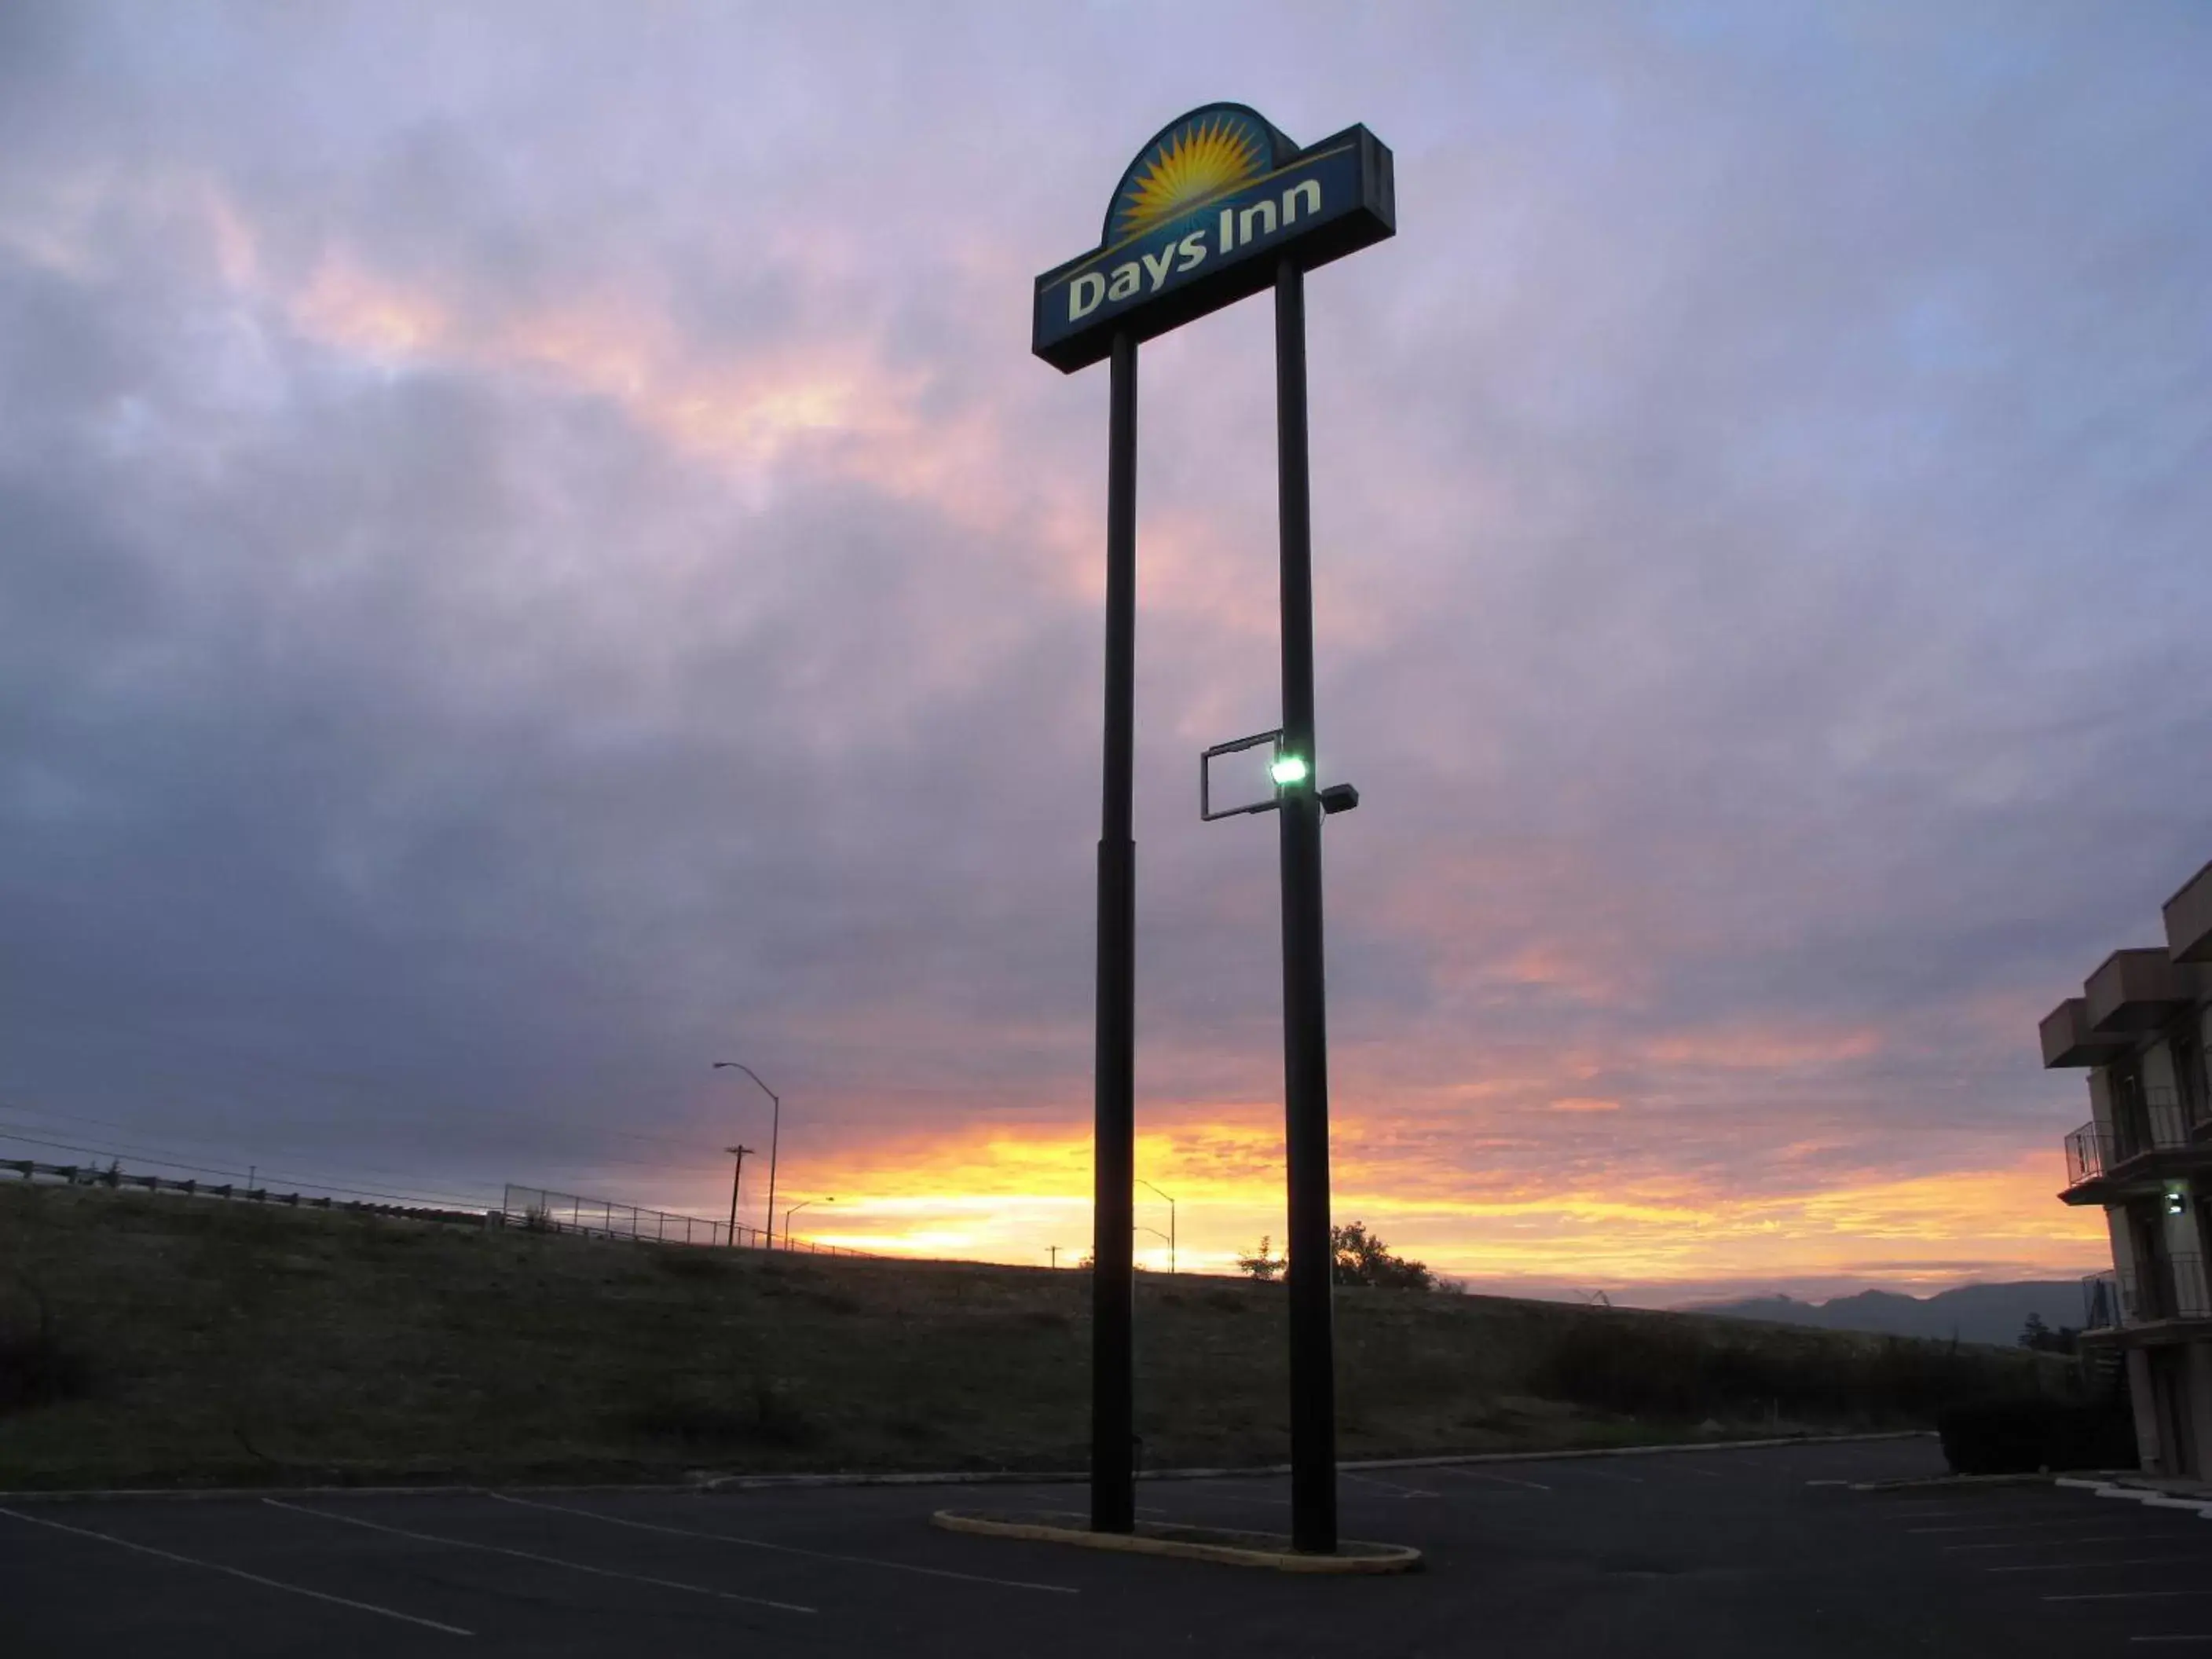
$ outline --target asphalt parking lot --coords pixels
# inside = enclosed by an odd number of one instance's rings
[[[714,1493],[474,1492],[53,1502],[17,1498],[0,1504],[0,1649],[13,1659],[46,1656],[511,1655],[1097,1655],[1164,1651],[1230,1655],[1838,1656],[2212,1652],[2212,1522],[2040,1484],[1858,1492],[1839,1484],[1940,1473],[1935,1443],[1923,1439],[1348,1472],[1342,1486],[1346,1534],[1420,1546],[1427,1571],[1398,1578],[1318,1578],[940,1532],[927,1523],[938,1507],[1081,1508],[1080,1486],[846,1487]],[[1258,1477],[1144,1484],[1146,1513],[1193,1523],[1275,1529],[1288,1525],[1285,1482]]]

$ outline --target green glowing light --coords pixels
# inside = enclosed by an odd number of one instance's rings
[[[1308,775],[1308,769],[1304,761],[1297,756],[1285,754],[1278,757],[1270,768],[1271,778],[1279,786],[1290,786],[1304,781]]]

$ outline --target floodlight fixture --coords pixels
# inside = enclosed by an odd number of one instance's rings
[[[1201,753],[1200,776],[1201,821],[1209,822],[1229,817],[1279,810],[1283,792],[1309,781],[1312,771],[1305,757],[1284,749],[1282,728],[1276,728],[1210,747]],[[1266,771],[1274,791],[1264,799],[1217,808],[1211,767],[1218,758],[1272,744],[1274,751]],[[1316,794],[1324,813],[1332,815],[1357,807],[1360,799],[1357,787],[1344,782],[1319,789]]]
[[[1279,787],[1284,781],[1275,774],[1285,758],[1280,752],[1281,728],[1275,728],[1216,745],[1202,751],[1200,770],[1201,821],[1209,822],[1229,817],[1275,810],[1279,802],[1276,797],[1217,810],[1213,807],[1211,768],[1216,758],[1273,744],[1277,751],[1268,770]]]

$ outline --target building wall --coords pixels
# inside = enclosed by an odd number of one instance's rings
[[[2155,1401],[2151,1382],[2148,1355],[2139,1346],[2126,1352],[2126,1367],[2133,1424],[2135,1431],[2140,1468],[2147,1473],[2163,1473]]]
[[[2161,1037],[2142,1050],[2140,1061],[2143,1085],[2148,1097],[2154,1099],[2162,1094],[2168,1097],[2175,1097],[2176,1076],[2170,1044]]]
[[[2189,1382],[2195,1425],[2195,1438],[2200,1465],[2212,1464],[2212,1342],[2200,1342],[2189,1345]],[[2197,1480],[2212,1480],[2212,1467],[2201,1467],[2191,1472]]]
[[[2161,1222],[2164,1244],[2169,1257],[2185,1256],[2199,1257],[2201,1267],[2202,1243],[2193,1201],[2185,1202],[2181,1215],[2165,1213],[2166,1206],[2161,1200]],[[2185,1182],[2184,1186],[2185,1198],[2190,1196]]]
[[[2126,1222],[2124,1206],[2110,1205],[2104,1207],[2114,1267],[2122,1281],[2130,1284],[2139,1284],[2132,1241]]]

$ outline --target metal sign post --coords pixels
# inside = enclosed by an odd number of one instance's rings
[[[1130,1233],[1133,1214],[1134,1121],[1133,1087],[1134,914],[1133,816],[1137,345],[1133,336],[1123,330],[1112,341],[1110,375],[1103,781],[1098,862],[1094,1096],[1093,1386],[1091,1453],[1091,1526],[1096,1531],[1128,1532],[1134,1525],[1133,1263]]]
[[[1136,357],[1138,343],[1272,286],[1276,300],[1284,720],[1279,732],[1210,750],[1201,761],[1201,815],[1213,818],[1205,766],[1215,756],[1276,739],[1275,799],[1235,811],[1279,811],[1284,952],[1294,1546],[1304,1552],[1334,1553],[1337,1547],[1328,1111],[1320,830],[1322,817],[1358,803],[1349,784],[1321,788],[1316,779],[1304,296],[1304,272],[1395,234],[1390,150],[1359,125],[1302,149],[1247,106],[1215,103],[1173,121],[1141,149],[1115,190],[1097,248],[1038,277],[1035,289],[1032,352],[1066,373],[1110,358],[1103,793],[1098,866],[1095,1088],[1091,1528],[1133,1531],[1133,844],[1131,839],[1135,561]]]

